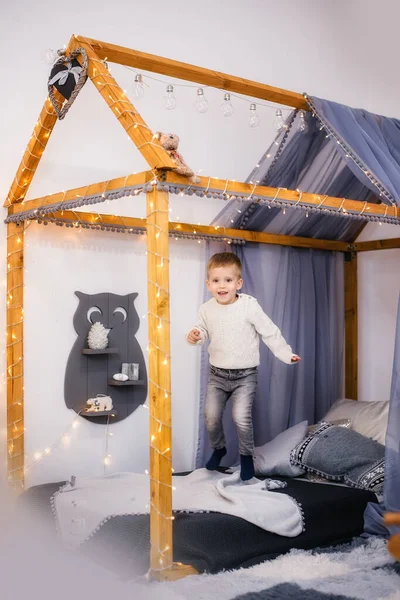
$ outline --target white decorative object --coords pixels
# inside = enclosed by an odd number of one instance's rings
[[[108,334],[111,330],[105,328],[101,322],[95,322],[92,326],[89,331],[88,338],[88,345],[90,349],[103,349],[107,348],[108,344]]]
[[[103,412],[104,411],[111,411],[113,408],[112,397],[100,394],[99,394],[94,398],[89,398],[86,403],[88,407],[88,410],[95,412],[99,411]]]
[[[133,380],[137,381],[139,378],[139,364],[135,363],[122,363],[122,374],[127,375],[128,380]]]
[[[127,381],[128,379],[128,375],[121,373],[117,373],[113,375],[113,379],[117,381]]]

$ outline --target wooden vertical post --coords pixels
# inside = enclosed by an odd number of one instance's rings
[[[358,400],[358,324],[357,301],[357,253],[353,252],[349,252],[345,254],[345,392],[346,398]]]
[[[7,434],[8,478],[11,486],[17,491],[22,491],[24,483],[24,414],[23,397],[24,393],[23,360],[23,312],[24,248],[24,224],[8,223],[7,228],[7,306],[6,351],[7,405]]]
[[[165,571],[172,567],[172,450],[170,364],[170,310],[169,287],[169,224],[168,193],[154,189],[147,196],[147,239],[149,331],[149,398],[150,420],[150,493],[151,497],[150,518],[151,551],[150,562],[151,576],[161,580]]]
[[[149,365],[150,450],[150,578],[160,580],[173,580],[198,573],[192,566],[173,562],[173,544],[172,531],[173,527],[172,504],[172,449],[171,404],[170,337],[169,251],[169,200],[168,193],[154,188],[147,195],[147,243],[148,289]]]

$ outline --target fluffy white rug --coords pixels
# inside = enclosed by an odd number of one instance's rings
[[[249,599],[278,598],[284,599],[290,597],[283,595],[265,595],[261,592],[283,583],[295,584],[304,590],[314,590],[314,594],[306,597],[327,598],[341,596],[347,598],[363,600],[400,600],[400,576],[393,567],[395,562],[389,554],[383,540],[371,538],[363,545],[342,551],[323,553],[295,550],[274,560],[250,568],[213,575],[202,575],[190,577],[172,583],[154,584],[143,588],[137,597],[154,600],[230,600],[247,593]],[[302,598],[302,595],[291,595],[290,598]]]

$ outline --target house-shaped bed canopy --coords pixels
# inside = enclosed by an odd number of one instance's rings
[[[271,234],[240,229],[169,222],[168,199],[170,193],[196,194],[199,198],[209,196],[268,205],[286,210],[293,207],[359,219],[362,223],[368,220],[378,220],[400,224],[397,206],[321,195],[282,188],[203,177],[195,184],[174,173],[175,164],[108,70],[105,60],[143,70],[150,71],[289,106],[302,111],[310,111],[310,104],[303,95],[217,72],[74,35],[65,51],[67,55],[81,47],[87,53],[89,78],[149,165],[148,171],[57,193],[27,201],[26,195],[57,119],[57,115],[49,98],[45,102],[10,189],[5,205],[8,211],[7,222],[7,420],[8,472],[10,484],[18,489],[24,486],[23,306],[24,228],[29,220],[129,234],[147,233],[148,267],[150,457],[151,531],[151,573],[158,579],[176,578],[195,570],[172,562],[172,458],[170,369],[169,236],[186,237],[201,236],[208,239],[223,239],[229,242],[252,242],[331,250],[345,253],[345,376],[347,397],[357,399],[357,252],[400,247],[400,238],[388,240],[360,243]],[[140,193],[147,193],[147,219],[142,219],[76,211],[79,207],[125,196],[134,196]],[[55,95],[61,106],[63,97]]]

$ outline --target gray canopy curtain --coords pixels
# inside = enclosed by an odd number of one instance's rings
[[[323,417],[340,393],[342,384],[341,376],[342,372],[344,319],[343,292],[343,259],[338,253],[247,243],[246,246],[228,247],[239,256],[243,264],[244,292],[256,297],[265,311],[280,328],[295,352],[303,358],[299,365],[286,365],[275,358],[265,345],[261,344],[258,388],[253,410],[255,443],[260,446],[285,429],[305,419],[312,423]],[[204,466],[210,452],[203,415],[209,368],[207,350],[202,349],[199,432],[196,462],[197,468]],[[238,460],[238,448],[236,432],[229,404],[223,419],[228,451],[222,465],[232,465]],[[215,252],[226,250],[223,245],[211,244],[207,250],[208,256]]]
[[[400,296],[399,298],[395,343],[394,360],[392,376],[391,391],[387,433],[386,436],[384,497],[380,504],[374,503],[370,503],[367,507],[364,517],[366,534],[375,535],[386,535],[400,531],[400,527],[388,527],[384,524],[383,517],[385,512],[400,512]]]
[[[343,343],[343,257],[331,253],[247,244],[235,251],[241,255],[245,268],[245,291],[257,297],[265,310],[280,327],[296,352],[303,355],[303,361],[297,370],[287,370],[263,349],[260,382],[255,409],[256,443],[263,443],[288,426],[304,418],[311,421],[320,417],[334,400],[341,395],[341,379]],[[287,118],[286,125],[260,159],[257,167],[250,175],[247,181],[278,188],[296,189],[321,194],[400,206],[400,121],[312,97],[306,97],[311,110],[305,114],[306,131],[300,131],[300,111],[293,111]],[[308,212],[270,207],[251,201],[244,203],[233,199],[213,222],[218,225],[281,234],[351,241],[357,237],[363,223],[360,217],[324,215],[323,205]],[[400,470],[400,415],[399,384],[392,383],[390,424],[387,451],[386,506],[398,509]],[[200,416],[197,466],[202,466],[208,451],[203,420]],[[203,352],[200,412],[203,408],[208,366],[206,354]],[[228,432],[228,453],[225,465],[233,460],[236,450],[233,427]],[[397,340],[396,361],[400,360],[400,342]],[[327,379],[323,378],[328,362],[331,370]],[[326,310],[322,324],[320,310]],[[226,415],[227,427],[231,424],[230,416]],[[398,383],[399,366],[397,361],[396,378]],[[310,396],[310,380],[314,387]]]
[[[386,455],[385,478],[384,500],[385,508],[391,512],[400,512],[400,296],[399,298],[394,360],[392,379],[390,406],[388,424],[388,428],[386,438]]]

